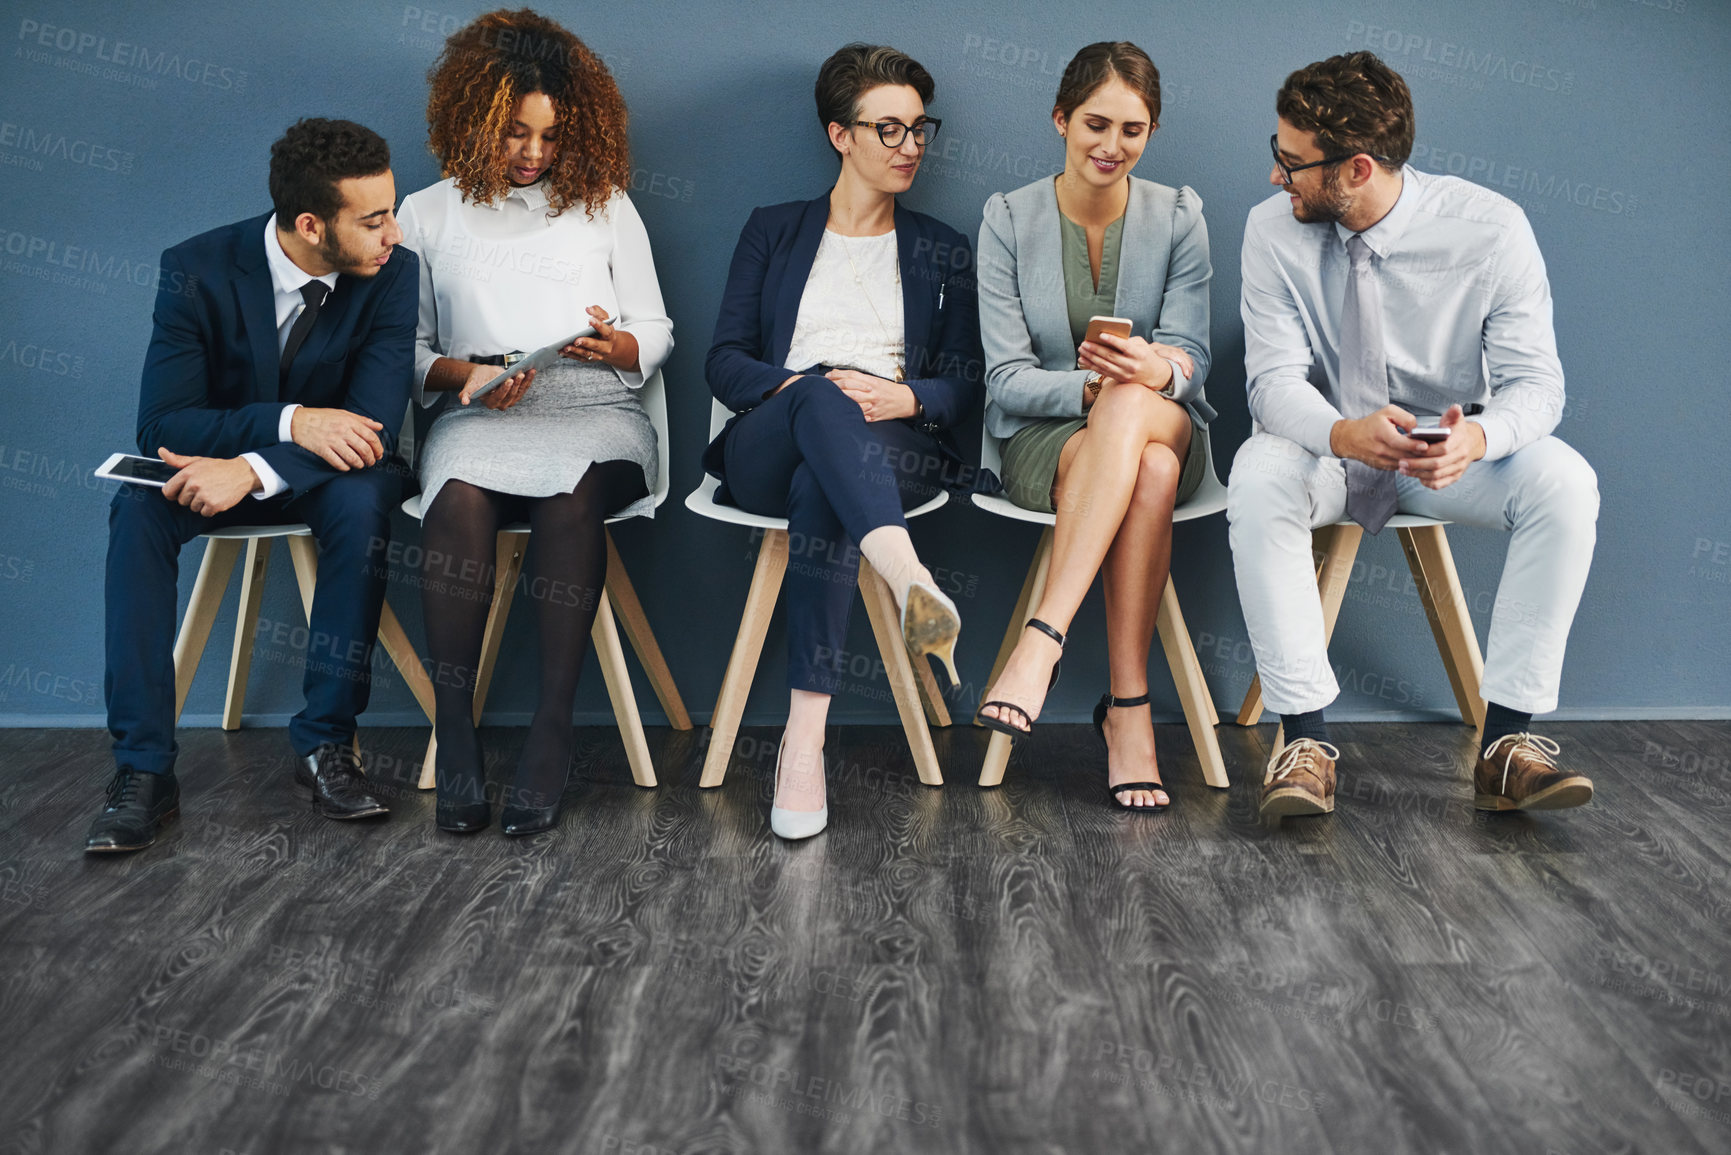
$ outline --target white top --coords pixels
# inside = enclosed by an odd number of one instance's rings
[[[892,231],[875,237],[847,237],[826,228],[803,291],[784,368],[802,370],[818,364],[854,369],[888,380],[895,380],[905,361],[904,317],[896,232]]]
[[[1452,176],[1423,173],[1407,165],[1399,199],[1382,220],[1361,234],[1372,252],[1372,269],[1380,287],[1390,400],[1416,414],[1440,414],[1452,403],[1485,405],[1477,420],[1485,433],[1487,461],[1503,457],[1552,432],[1564,407],[1564,381],[1552,324],[1552,302],[1545,266],[1528,220],[1518,205],[1495,192]],[[1330,456],[1329,437],[1338,409],[1341,317],[1350,264],[1345,245],[1353,233],[1337,223],[1300,223],[1293,216],[1288,196],[1280,192],[1250,210],[1242,252],[1242,302],[1250,411],[1261,429],[1296,442],[1317,456]],[[1327,377],[1323,384],[1309,382],[1313,359]]]
[[[294,322],[306,308],[301,289],[313,280],[323,282],[328,292],[335,291],[338,275],[335,271],[316,278],[298,267],[282,248],[276,229],[277,218],[274,212],[265,225],[264,245],[272,281],[279,357],[285,348]],[[260,487],[252,491],[252,496],[262,499],[272,497],[287,490],[287,483],[256,453],[243,453],[241,457],[251,465],[260,482]],[[293,412],[301,406],[297,402],[284,406],[279,418],[279,442],[291,441]]]
[[[465,201],[451,178],[407,196],[398,214],[405,245],[420,256],[420,298],[415,371],[416,399],[429,406],[440,398],[422,389],[429,368],[440,355],[462,360],[516,351],[529,352],[569,336],[591,322],[585,308],[598,304],[638,341],[640,371],[615,370],[626,387],[638,388],[664,364],[673,346],[672,323],[666,314],[646,230],[630,199],[620,190],[590,219],[580,205],[554,216],[539,185],[511,189],[500,202],[480,204]]]

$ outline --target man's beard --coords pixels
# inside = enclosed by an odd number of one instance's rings
[[[1303,223],[1328,223],[1340,221],[1351,206],[1351,198],[1339,187],[1338,174],[1331,168],[1323,177],[1320,190],[1313,196],[1297,193],[1292,194],[1299,196],[1299,202],[1293,209],[1295,219]]]
[[[364,275],[378,270],[364,254],[347,250],[338,239],[334,227],[327,227],[325,235],[318,248],[319,258],[329,267],[338,272],[353,275]]]

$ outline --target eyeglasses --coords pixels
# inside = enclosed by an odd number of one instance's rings
[[[874,128],[882,144],[891,149],[899,148],[911,130],[918,147],[924,148],[934,139],[942,123],[941,119],[931,118],[919,121],[912,128],[898,121],[856,121],[851,123],[855,126]]]
[[[1293,166],[1289,166],[1281,159],[1277,133],[1270,136],[1271,150],[1276,167],[1280,170],[1285,178],[1284,183],[1291,184],[1294,174],[1313,168],[1342,162],[1354,158],[1358,153],[1346,154]],[[1390,163],[1385,157],[1365,153],[1384,165]]]

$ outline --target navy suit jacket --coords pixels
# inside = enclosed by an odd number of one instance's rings
[[[829,196],[755,209],[743,230],[733,258],[706,366],[707,380],[715,397],[737,414],[752,410],[792,374],[783,366],[790,348],[801,299],[829,214]],[[980,347],[976,278],[972,249],[964,235],[935,219],[896,204],[894,218],[903,293],[905,377],[926,415],[919,424],[959,460],[950,431],[972,414],[982,395],[983,357]],[[726,436],[725,430],[704,460],[719,477],[719,446]]]
[[[263,243],[269,213],[196,236],[163,252],[153,331],[143,371],[137,427],[140,452],[154,456],[159,446],[181,454],[229,458],[256,451],[288,485],[287,498],[300,496],[341,473],[309,450],[278,440],[279,417],[287,404],[346,409],[381,422],[379,437],[388,457],[393,455],[412,389],[419,286],[417,255],[398,245],[384,267],[372,278],[340,274],[281,387],[273,283]]]

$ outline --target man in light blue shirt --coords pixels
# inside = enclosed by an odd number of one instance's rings
[[[1480,809],[1548,809],[1579,805],[1591,799],[1592,782],[1557,766],[1555,742],[1529,733],[1531,716],[1556,709],[1564,647],[1590,566],[1599,500],[1595,473],[1577,452],[1550,434],[1563,410],[1564,391],[1544,262],[1523,211],[1506,197],[1454,177],[1421,173],[1405,164],[1415,136],[1411,98],[1405,82],[1372,53],[1358,51],[1293,72],[1279,93],[1270,182],[1283,190],[1250,211],[1242,248],[1242,299],[1249,406],[1256,427],[1233,461],[1228,511],[1238,588],[1266,702],[1282,716],[1287,744],[1269,764],[1261,803],[1264,815],[1331,813],[1337,750],[1329,745],[1322,711],[1336,696],[1311,550],[1311,530],[1348,517],[1376,533],[1395,511],[1512,531],[1510,548],[1492,619],[1482,690],[1487,705],[1484,743],[1473,774]],[[1408,436],[1420,424],[1448,431],[1435,443]]]

